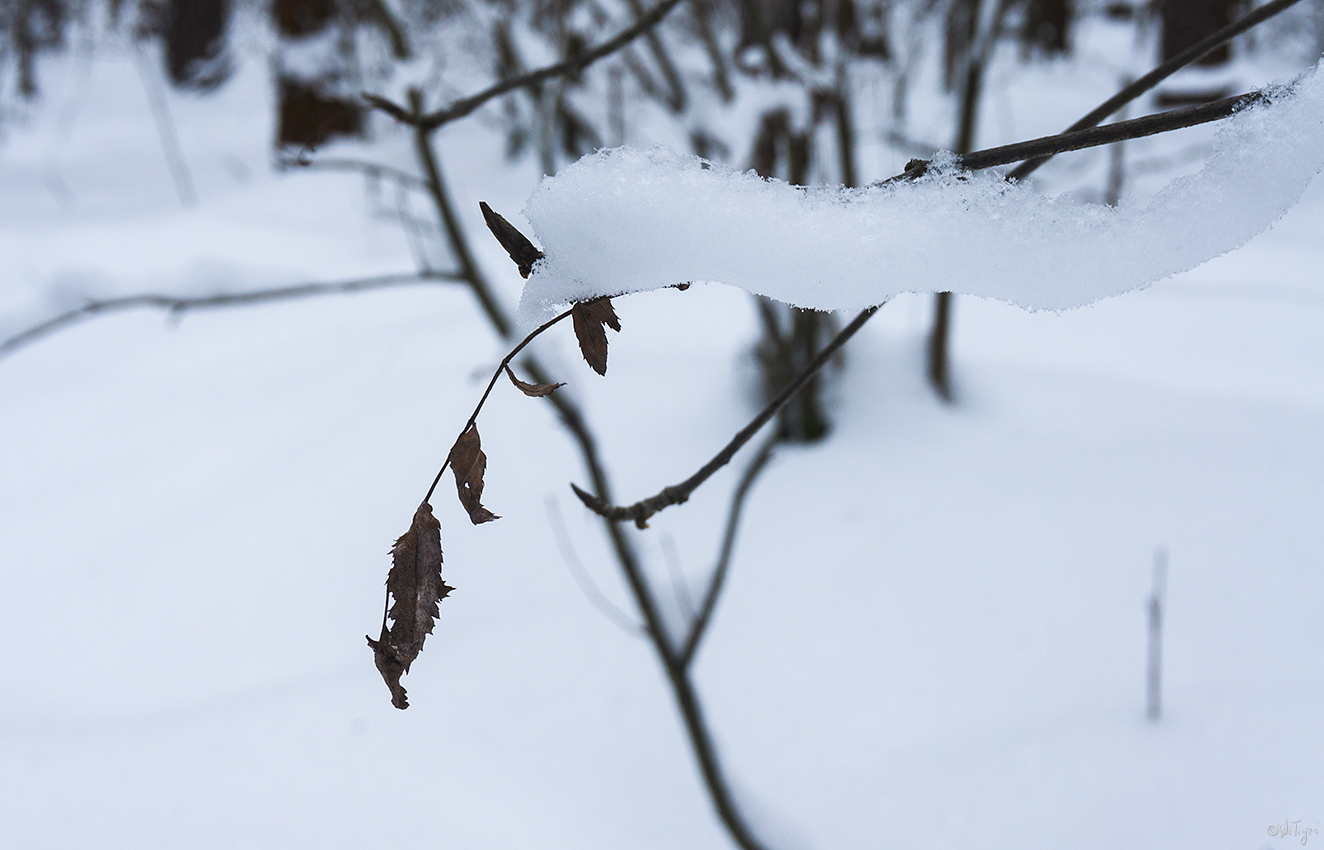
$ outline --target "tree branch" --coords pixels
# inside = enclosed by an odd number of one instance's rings
[[[173,296],[157,294],[143,294],[99,300],[88,300],[81,306],[34,326],[0,342],[0,358],[82,320],[106,313],[142,308],[155,308],[178,314],[193,310],[262,304],[313,296],[350,293],[440,281],[452,282],[462,280],[458,274],[437,272],[416,272],[329,283],[310,283],[245,292],[200,296]]]
[[[572,484],[573,491],[588,508],[606,519],[616,522],[632,519],[639,528],[647,528],[647,519],[665,508],[685,502],[693,492],[717,471],[729,462],[738,450],[754,436],[831,358],[880,308],[875,306],[865,309],[828,343],[799,375],[759,412],[749,424],[739,431],[725,447],[694,474],[679,484],[665,487],[657,494],[627,506],[613,506]]]
[[[689,630],[678,654],[678,660],[682,667],[689,669],[712,616],[725,581],[733,551],[741,513],[748,493],[757,477],[766,467],[780,441],[780,436],[774,433],[763,445],[747,467],[733,495],[717,563],[712,574],[699,611],[690,623]]]
[[[656,26],[682,0],[661,0],[629,26],[611,38],[594,47],[567,59],[520,76],[499,82],[480,92],[453,102],[446,107],[416,118],[409,117],[402,109],[399,114],[388,107],[395,105],[382,99],[365,95],[373,105],[383,109],[399,120],[417,121],[419,126],[429,131],[468,115],[487,102],[511,91],[555,77],[574,75],[599,60],[613,53]]]
[[[1301,0],[1273,0],[1199,41],[1128,85],[1069,127],[1066,133],[1093,127],[1176,72],[1255,26],[1294,5]],[[1051,153],[1028,160],[1008,174],[1010,180],[1023,180],[1051,158]]]
[[[956,158],[956,163],[962,168],[978,170],[1039,157],[1047,157],[1058,153],[1088,148],[1158,134],[1227,118],[1248,106],[1271,101],[1263,91],[1252,91],[1210,103],[1194,106],[1092,128],[1068,132],[970,153]],[[908,163],[904,172],[879,183],[884,184],[915,179],[926,173],[932,161],[915,159]]]
[[[305,169],[309,170],[350,171],[361,173],[370,178],[388,178],[397,183],[419,191],[428,190],[428,182],[419,176],[395,167],[365,160],[332,157],[315,159],[292,157],[283,157],[277,161],[277,167],[283,170]]]

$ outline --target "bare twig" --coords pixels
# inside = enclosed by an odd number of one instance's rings
[[[874,306],[865,309],[828,343],[798,376],[760,411],[749,424],[739,431],[725,447],[694,474],[678,484],[665,487],[657,494],[627,506],[614,506],[571,483],[572,490],[590,510],[613,522],[632,520],[640,528],[647,528],[647,519],[665,508],[685,502],[694,491],[734,457],[735,453],[757,433],[832,357],[872,316],[880,307]]]
[[[255,305],[320,295],[343,294],[441,281],[451,282],[461,280],[457,274],[438,272],[416,272],[329,283],[310,283],[245,292],[198,296],[174,296],[158,294],[143,294],[87,301],[82,305],[34,326],[0,342],[0,357],[4,357],[25,346],[35,342],[79,321],[103,314],[141,308],[157,308],[177,315],[193,310]]]
[[[689,667],[704,636],[724,584],[734,550],[734,545],[740,517],[748,493],[757,477],[766,467],[780,441],[780,436],[775,433],[768,438],[747,467],[733,495],[718,559],[706,589],[700,610],[690,623],[689,630],[678,654],[678,660],[683,667]]]
[[[617,522],[603,521],[620,568],[644,622],[644,629],[668,679],[706,789],[717,814],[733,840],[743,850],[763,850],[763,846],[755,837],[737,807],[731,790],[724,776],[713,740],[707,726],[698,695],[668,633],[654,592],[646,578],[638,557],[625,529]],[[596,440],[577,406],[564,394],[554,393],[548,397],[577,443],[596,498],[607,504],[612,501],[609,483]],[[550,383],[535,358],[528,356],[522,363],[531,378],[538,383]],[[497,313],[488,313],[501,336],[509,336],[495,320],[502,315],[497,307]],[[448,201],[441,183],[436,183],[438,204]],[[463,230],[449,231],[453,239],[464,240]],[[431,156],[431,147],[420,145],[420,156]],[[453,245],[459,254],[468,255],[467,245]],[[475,265],[471,270],[481,282]]]
[[[408,123],[417,121],[419,126],[427,130],[433,130],[445,124],[466,116],[487,102],[506,93],[555,77],[572,76],[599,60],[613,53],[656,26],[682,0],[661,0],[629,26],[611,38],[594,47],[559,62],[511,79],[501,81],[480,92],[453,102],[445,108],[417,117],[410,116],[398,107],[383,99],[365,95],[373,105]]]
[[[609,620],[633,637],[647,637],[646,631],[642,625],[634,621],[610,600],[595,583],[579,559],[568,534],[556,498],[549,494],[546,499],[545,504],[549,522],[563,559],[579,587],[589,602]]]
[[[670,91],[666,102],[673,112],[679,113],[684,110],[687,98],[685,87],[678,70],[656,28],[652,27],[644,35],[645,40]],[[642,19],[647,13],[640,0],[625,0],[637,19]]]
[[[519,353],[541,334],[556,324],[572,315],[573,309],[567,310],[544,323],[524,337],[502,360],[496,368],[473,412],[462,429],[456,443],[474,425],[486,401],[502,374]],[[448,455],[423,499],[424,504],[429,501],[450,462]]]
[[[1227,118],[1248,106],[1269,102],[1269,96],[1260,91],[1253,91],[1214,102],[1092,128],[1067,132],[1004,146],[977,151],[956,158],[956,164],[965,169],[978,170],[1021,161],[1158,134]],[[887,183],[917,178],[927,172],[932,161],[915,159],[909,162],[904,173],[880,182]]]
[[[663,559],[667,567],[677,605],[682,615],[691,620],[697,615],[688,581],[685,578],[678,551],[673,537],[668,533],[663,533],[660,541],[663,554]]]
[[[1273,0],[1199,41],[1128,85],[1069,127],[1066,133],[1093,127],[1176,72],[1255,26],[1294,5],[1301,0]],[[1009,173],[1008,179],[1023,180],[1051,158],[1052,153],[1037,155]]]
[[[177,130],[170,111],[165,86],[150,64],[141,47],[135,39],[134,46],[135,65],[142,82],[166,161],[182,206],[187,207],[197,206],[198,200],[191,173],[183,154]]]
[[[359,172],[372,179],[386,178],[415,190],[424,191],[428,189],[428,184],[422,177],[392,166],[368,161],[349,158],[326,158],[312,159],[292,157],[283,157],[277,161],[277,167],[284,169],[299,169]]]

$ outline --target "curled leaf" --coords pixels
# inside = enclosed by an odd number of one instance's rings
[[[500,519],[481,504],[487,458],[481,449],[480,437],[475,423],[461,435],[452,448],[449,455],[449,464],[455,476],[459,499],[474,525]]]
[[[529,383],[522,381],[516,377],[510,367],[506,366],[505,371],[512,383],[522,392],[527,396],[538,398],[547,396],[557,389],[565,385],[564,383],[547,384],[537,383]]]
[[[480,202],[480,208],[487,226],[518,267],[522,277],[528,278],[534,265],[544,254],[534,246],[531,241],[499,214],[495,212],[484,202]]]
[[[572,324],[584,359],[599,375],[606,375],[608,343],[605,328],[609,326],[618,333],[621,329],[620,322],[608,297],[601,297],[588,301],[574,303],[572,310]]]
[[[392,704],[400,709],[408,708],[407,693],[399,681],[421,651],[427,635],[432,633],[434,623],[439,613],[439,602],[454,590],[443,581],[441,573],[443,560],[439,523],[434,517],[430,506],[426,502],[417,509],[408,531],[396,540],[392,548],[393,561],[387,580],[389,630],[384,622],[379,639],[366,638],[373,651],[375,663],[392,694]]]

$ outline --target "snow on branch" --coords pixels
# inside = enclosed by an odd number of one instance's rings
[[[970,173],[950,154],[935,161],[921,178],[858,189],[796,187],[660,149],[613,149],[586,157],[541,184],[523,210],[545,252],[525,287],[520,316],[533,325],[563,303],[648,290],[684,282],[717,281],[801,307],[824,310],[857,309],[880,304],[897,293],[947,291],[1002,300],[1029,309],[1066,310],[1129,291],[1192,268],[1241,246],[1270,226],[1290,208],[1324,165],[1324,77],[1318,66],[1291,85],[1267,90],[1268,102],[1241,109],[1219,129],[1209,160],[1199,173],[1173,181],[1148,202],[1125,200],[1116,207],[1042,196],[993,172]]]

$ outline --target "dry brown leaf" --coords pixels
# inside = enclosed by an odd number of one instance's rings
[[[482,452],[479,434],[475,423],[464,432],[451,449],[449,456],[449,463],[455,476],[459,499],[474,525],[500,519],[481,504],[487,456]]]
[[[417,510],[408,531],[396,540],[392,548],[393,564],[388,574],[387,591],[392,602],[386,615],[391,622],[389,630],[384,624],[379,640],[366,639],[374,652],[374,662],[392,693],[392,704],[401,710],[408,707],[407,695],[399,680],[421,651],[427,635],[432,633],[434,623],[439,613],[439,602],[454,590],[444,582],[441,575],[443,559],[439,523],[433,515],[430,505],[423,503]]]
[[[574,304],[572,310],[572,320],[575,333],[584,359],[599,375],[606,375],[608,344],[605,327],[609,327],[618,332],[621,328],[619,320],[608,296]]]
[[[529,277],[533,265],[544,256],[522,233],[499,214],[495,212],[484,202],[480,202],[480,207],[486,223],[492,233],[518,267],[523,278]]]
[[[547,396],[557,389],[565,385],[564,383],[547,384],[537,383],[529,383],[519,380],[507,365],[505,371],[512,383],[526,396],[538,398]]]

